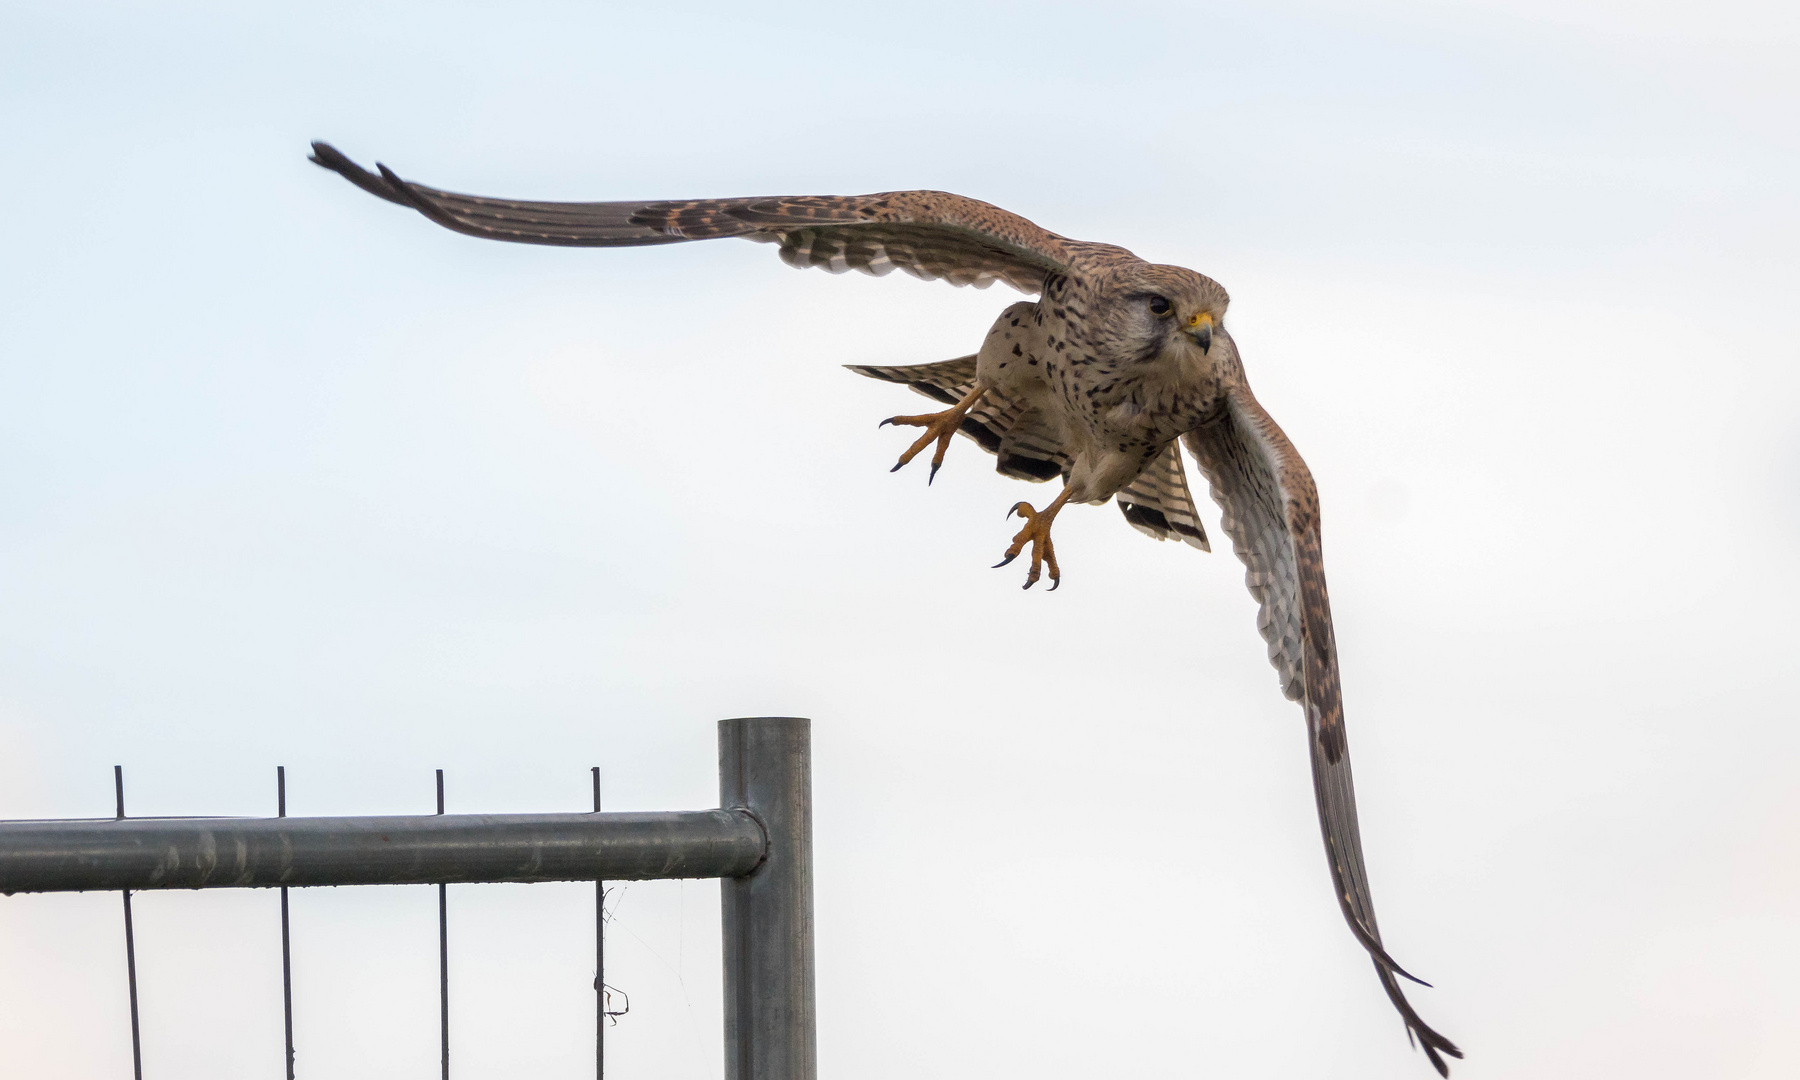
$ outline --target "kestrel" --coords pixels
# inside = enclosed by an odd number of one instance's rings
[[[935,443],[930,472],[935,475],[953,435],[960,431],[997,456],[999,472],[1032,482],[1061,477],[1063,490],[1041,510],[1021,501],[1011,509],[1025,520],[999,565],[1006,565],[1030,546],[1029,588],[1046,568],[1054,587],[1061,577],[1050,535],[1053,519],[1069,502],[1099,504],[1116,498],[1129,523],[1153,536],[1209,549],[1188,489],[1177,441],[1184,443],[1208,482],[1259,609],[1258,626],[1286,697],[1302,704],[1307,725],[1317,809],[1339,906],[1354,936],[1370,955],[1386,994],[1440,1075],[1449,1076],[1443,1055],[1463,1056],[1452,1043],[1425,1024],[1402,993],[1398,977],[1418,982],[1386,953],[1379,934],[1362,855],[1322,554],[1318,498],[1307,465],[1251,392],[1224,319],[1229,299],[1220,284],[1186,268],[1148,263],[1121,247],[1067,239],[988,203],[937,191],[900,191],[858,196],[761,197],[643,202],[531,202],[455,194],[403,180],[383,165],[371,174],[325,143],[314,143],[311,160],[381,198],[413,209],[446,228],[478,237],[543,245],[625,247],[733,237],[775,244],[788,265],[884,275],[898,268],[918,277],[983,288],[998,280],[1038,298],[1003,310],[976,354],[945,362],[905,367],[852,366],[861,374],[907,385],[950,406],[944,411],[883,421],[925,430],[901,456],[896,470]]]

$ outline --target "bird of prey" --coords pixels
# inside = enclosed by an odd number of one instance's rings
[[[1313,479],[1298,452],[1252,394],[1224,319],[1229,297],[1218,283],[1186,268],[1149,263],[1121,247],[1067,239],[990,204],[940,191],[898,191],[859,196],[762,197],[638,202],[534,202],[457,194],[403,180],[383,165],[368,173],[328,144],[314,142],[311,160],[380,198],[414,209],[441,226],[472,236],[540,245],[628,247],[733,237],[775,244],[788,265],[883,275],[893,270],[980,288],[999,281],[1040,298],[1005,308],[975,355],[912,367],[853,367],[862,374],[909,386],[950,406],[936,413],[892,417],[887,423],[924,428],[894,469],[936,444],[930,468],[935,475],[954,433],[964,432],[997,457],[1000,472],[1033,482],[1061,477],[1062,491],[1041,510],[1021,501],[1011,509],[1025,520],[999,566],[1031,547],[1027,588],[1047,569],[1053,588],[1061,576],[1050,534],[1053,519],[1070,502],[1100,504],[1116,497],[1129,523],[1159,539],[1178,538],[1205,551],[1209,547],[1187,487],[1178,440],[1206,477],[1259,609],[1258,624],[1284,695],[1303,707],[1319,818],[1338,904],[1354,936],[1368,952],[1389,999],[1440,1075],[1449,1076],[1444,1056],[1462,1057],[1456,1046],[1424,1023],[1401,991],[1398,978],[1413,979],[1386,952],[1377,926],[1361,848],[1321,546],[1319,505]]]

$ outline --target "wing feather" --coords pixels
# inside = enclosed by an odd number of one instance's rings
[[[1246,570],[1246,584],[1259,605],[1258,624],[1286,696],[1301,703],[1305,712],[1317,809],[1334,887],[1342,912],[1354,935],[1371,956],[1386,993],[1440,1074],[1449,1075],[1442,1055],[1463,1056],[1453,1044],[1424,1023],[1401,992],[1396,976],[1412,979],[1385,951],[1379,934],[1362,853],[1320,538],[1318,499],[1309,470],[1284,434],[1245,387],[1232,392],[1222,416],[1183,437],[1222,510],[1222,524]]]
[[[603,247],[640,246],[732,237],[778,244],[782,260],[795,267],[817,267],[838,273],[854,270],[881,276],[897,268],[921,278],[984,288],[998,280],[1029,294],[1041,291],[1046,275],[1068,271],[1072,242],[991,204],[944,192],[904,191],[857,196],[795,196],[636,202],[549,202],[501,199],[450,192],[401,179],[382,164],[376,174],[362,168],[327,143],[314,142],[311,160],[382,199],[412,208],[443,227],[476,237],[542,245]]]

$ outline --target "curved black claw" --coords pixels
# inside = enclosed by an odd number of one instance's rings
[[[993,568],[1001,568],[1008,565],[1017,558],[1018,553],[1014,553],[1003,558],[1001,562],[994,564]]]
[[[929,431],[904,453],[890,472],[897,472],[912,460],[925,446],[929,445],[933,437]],[[893,416],[879,422],[878,428],[905,423],[912,424],[922,418],[903,416]],[[938,470],[942,464],[943,445],[940,445],[938,452],[933,459],[928,477],[928,486],[932,483]]]

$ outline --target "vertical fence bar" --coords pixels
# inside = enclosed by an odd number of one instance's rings
[[[130,890],[122,890],[126,949],[127,955],[129,1008],[130,1014],[134,1080],[142,1080],[140,1028],[135,957],[135,942]],[[115,764],[116,820],[123,820],[125,816],[122,767]]]
[[[607,881],[594,883],[594,1080],[607,1080]],[[594,814],[599,814],[599,765],[594,765]]]
[[[447,931],[447,885],[439,884],[441,1039],[442,1080],[449,1080],[450,1073],[448,968]],[[443,769],[437,769],[436,777],[437,815],[443,815],[445,810]]]
[[[751,875],[722,881],[724,968],[725,1080],[816,1080],[816,1024],[813,939],[809,721],[801,718],[764,717],[724,720],[719,725],[721,807],[745,807],[763,824],[769,842],[767,858]]]
[[[295,1055],[294,1051],[289,909],[288,887],[284,886],[280,888],[280,901],[284,1018],[286,1080],[295,1080]],[[278,792],[278,817],[285,818],[287,814],[285,792],[285,766],[277,766]]]

